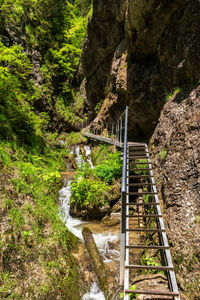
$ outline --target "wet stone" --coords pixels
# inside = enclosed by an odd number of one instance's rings
[[[113,214],[110,216],[105,216],[102,220],[101,222],[104,226],[109,227],[116,225],[120,223],[120,218],[118,214]]]

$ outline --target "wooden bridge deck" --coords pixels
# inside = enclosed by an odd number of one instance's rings
[[[95,140],[107,143],[113,145],[117,146],[121,148],[123,148],[123,143],[121,143],[118,141],[114,139],[109,138],[101,135],[97,135],[89,133],[83,132],[83,136],[84,134],[85,136],[94,140]]]

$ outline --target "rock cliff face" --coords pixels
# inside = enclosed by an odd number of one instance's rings
[[[82,58],[82,63],[85,80],[86,96],[91,114],[99,122],[116,120],[125,107],[125,105],[129,105],[129,139],[138,141],[150,139],[151,151],[154,158],[154,166],[160,191],[168,234],[172,247],[172,252],[177,273],[179,287],[183,289],[190,299],[198,299],[200,292],[199,272],[200,248],[199,240],[200,226],[199,216],[200,212],[200,155],[199,150],[200,130],[200,89],[199,85],[200,71],[200,2],[196,0],[188,1],[127,0],[113,1],[94,0],[94,13],[89,25]],[[94,110],[97,103],[103,100],[100,111],[96,117]],[[165,96],[174,91],[178,86],[180,93],[174,93],[168,102]]]
[[[87,80],[86,86],[87,94],[87,98],[90,104],[90,108],[94,110],[97,103],[105,97],[105,89],[107,81],[111,71],[111,65],[114,54],[116,49],[120,42],[123,38],[124,34],[124,26],[123,26],[125,14],[126,7],[123,1],[115,1],[111,0],[105,1],[102,0],[98,1],[94,1],[93,6],[93,16],[88,25],[88,30],[84,45],[82,57],[82,62],[83,72]]]
[[[127,103],[130,109],[130,138],[141,140],[149,138],[156,126],[163,105],[166,94],[172,91],[174,87],[185,88],[198,80],[200,75],[200,21],[199,16],[200,2],[196,0],[189,1],[185,0],[168,1],[126,0],[115,0],[109,1],[95,0],[93,17],[89,23],[87,36],[85,42],[82,60],[83,71],[86,78],[86,92],[89,105],[94,117],[94,109],[97,103],[104,100],[98,119],[116,120]]]
[[[189,93],[181,92],[173,96],[165,105],[160,117],[159,122],[153,135],[150,142],[151,153],[154,160],[154,168],[156,171],[157,182],[159,186],[160,195],[164,205],[164,213],[170,242],[172,246],[172,252],[176,268],[177,276],[180,286],[186,291],[193,291],[193,296],[200,296],[200,279],[199,275],[200,265],[200,241],[199,237],[200,229],[200,136],[200,86]]]

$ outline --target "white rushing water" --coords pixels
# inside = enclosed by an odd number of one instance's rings
[[[74,149],[69,153],[77,155],[75,156],[75,160],[78,166],[82,166],[80,165],[84,164],[84,160],[81,153],[80,148],[79,144],[78,146],[74,147],[76,148]],[[93,164],[90,156],[91,152],[90,146],[86,145],[87,146],[84,146],[85,153],[86,155],[87,161],[92,169],[93,167],[94,169],[94,165]]]
[[[70,185],[71,181],[67,181],[65,186],[59,191],[60,197],[59,195],[60,205],[60,213],[61,217],[65,223],[67,228],[76,236],[83,241],[82,232],[82,226],[87,223],[75,218],[70,216],[70,202],[71,190]],[[118,235],[108,231],[104,233],[99,233],[93,234],[94,239],[101,255],[104,261],[105,262],[109,262],[113,260],[113,258],[119,260],[119,252],[113,249],[109,249],[109,242],[113,242],[118,239]],[[90,292],[85,294],[81,300],[105,300],[104,294],[98,287],[96,281],[91,287]]]
[[[83,241],[82,232],[81,234],[83,225],[87,223],[75,218],[70,216],[70,208],[71,186],[71,181],[66,181],[64,187],[59,191],[60,209],[60,213],[61,217],[65,223],[67,228],[76,236]],[[118,240],[118,234],[114,234],[108,230],[101,233],[94,233],[93,236],[100,253],[103,258],[104,262],[109,262],[113,260],[113,259],[118,260],[119,258],[119,252],[113,249],[109,249],[109,243]],[[95,281],[91,287],[90,292],[85,294],[81,300],[105,300],[103,293],[98,287],[97,283]],[[80,152],[80,148],[81,147],[77,146],[72,153],[75,153],[76,155],[75,159],[78,166],[84,163],[83,157]],[[92,169],[94,167],[91,160],[90,155],[91,151],[89,146],[84,146],[85,152],[86,152],[87,160]]]
[[[82,226],[87,223],[78,219],[74,218],[70,215],[70,206],[71,188],[70,183],[71,185],[71,181],[67,181],[65,185],[59,192],[60,207],[60,211],[61,217],[65,223],[67,228],[76,236],[82,240],[83,240],[82,234],[81,232],[82,230]],[[102,256],[106,259],[109,259],[109,255],[116,254],[115,251],[117,250],[109,250],[108,252],[109,247],[108,243],[116,241],[118,239],[118,235],[108,231],[107,232],[101,233],[97,233],[93,234],[94,239],[101,254],[105,254]]]
[[[90,292],[86,293],[82,298],[82,300],[105,300],[104,294],[103,293],[99,288],[96,282],[95,281],[91,287]]]
[[[83,163],[84,165],[84,160],[81,154],[80,147],[79,145],[77,146],[69,153],[74,154],[75,154],[75,160],[78,167],[80,167]]]
[[[71,181],[67,181],[67,182],[63,188],[59,191],[60,209],[61,217],[65,223],[67,228],[76,236],[81,239],[82,239],[81,228],[79,228],[79,225],[83,223],[82,221],[71,217],[70,214],[70,205],[71,189],[71,185],[70,187]]]
[[[94,168],[92,161],[90,156],[91,152],[90,146],[86,145],[87,146],[84,146],[85,151],[88,163],[89,163],[91,168]]]

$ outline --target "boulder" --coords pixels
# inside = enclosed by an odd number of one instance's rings
[[[102,220],[101,222],[104,226],[109,227],[119,224],[121,219],[121,214],[119,213],[113,213],[109,216],[105,216]]]

